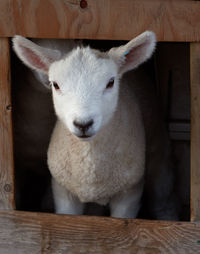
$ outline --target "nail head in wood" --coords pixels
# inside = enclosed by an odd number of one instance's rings
[[[9,110],[13,109],[12,108],[12,106],[11,105],[7,105],[6,109]]]
[[[81,0],[80,3],[80,7],[83,9],[87,8],[87,4],[88,5],[86,0]]]

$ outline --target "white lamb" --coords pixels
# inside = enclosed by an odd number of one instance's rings
[[[173,176],[168,159],[169,153],[168,140],[155,105],[152,99],[148,101],[151,95],[148,91],[148,83],[142,92],[137,84],[146,78],[139,75],[135,77],[132,71],[123,76],[123,74],[137,67],[151,56],[155,47],[155,35],[151,32],[147,31],[129,42],[125,45],[117,48],[113,48],[107,52],[101,52],[90,48],[78,47],[63,56],[63,49],[59,48],[55,50],[42,47],[20,36],[16,36],[13,40],[15,52],[26,65],[42,74],[47,75],[52,88],[54,106],[58,119],[52,135],[48,151],[48,165],[53,177],[52,184],[56,213],[77,214],[82,214],[85,202],[94,202],[104,205],[109,203],[111,215],[115,217],[133,218],[137,216],[140,206],[144,183],[151,213],[157,219],[178,219],[173,194]]]

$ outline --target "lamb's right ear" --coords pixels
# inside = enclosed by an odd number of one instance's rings
[[[36,70],[45,74],[48,74],[49,66],[55,61],[60,59],[60,52],[57,50],[48,49],[43,47],[41,47],[29,40],[21,36],[17,35],[13,38],[13,46],[14,50],[20,59],[29,67],[34,70]]]
[[[119,74],[122,75],[126,72],[135,68],[145,61],[150,58],[155,48],[156,40],[155,34],[154,33],[150,31],[146,31],[124,45],[116,48],[112,48],[108,53],[111,58],[116,62],[119,68]]]

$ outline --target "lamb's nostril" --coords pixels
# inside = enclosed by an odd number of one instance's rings
[[[80,122],[76,120],[73,121],[73,124],[79,129],[83,132],[85,132],[88,128],[92,126],[94,122],[92,118],[90,121],[86,122]]]

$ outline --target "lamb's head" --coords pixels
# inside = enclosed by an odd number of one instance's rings
[[[52,50],[41,47],[26,39],[20,36],[16,36],[13,40],[15,50],[20,59],[29,67],[48,76],[52,91],[55,110],[58,117],[73,134],[83,140],[87,140],[97,134],[102,127],[109,123],[109,120],[112,118],[117,107],[119,87],[119,82],[122,75],[126,72],[135,68],[151,56],[155,46],[155,35],[151,32],[147,31],[129,42],[125,45],[117,48],[113,48],[107,52],[102,52],[86,47],[78,47],[67,53],[63,58],[58,50]]]

